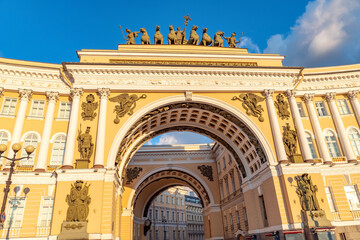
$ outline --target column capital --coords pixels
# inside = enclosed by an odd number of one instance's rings
[[[99,88],[98,90],[98,94],[100,97],[101,98],[107,98],[110,94],[110,89],[108,88]]]
[[[296,91],[294,90],[287,90],[284,95],[289,99],[291,98],[295,98],[296,94]]]
[[[74,99],[75,98],[79,98],[81,97],[83,93],[83,89],[81,88],[74,88],[70,90],[70,97]]]
[[[301,98],[306,102],[312,102],[314,97],[314,94],[310,93],[312,94],[306,94]]]
[[[334,92],[328,92],[330,93],[326,93],[324,97],[323,98],[328,102],[336,100],[335,99],[336,93]]]
[[[264,90],[263,94],[267,100],[267,98],[272,98],[273,96],[274,90],[272,89],[267,89],[265,90]]]
[[[32,95],[32,90],[26,89],[19,89],[19,96],[21,100],[24,100],[29,101],[31,99]]]
[[[359,90],[352,90],[348,92],[347,95],[349,99],[356,99],[359,92]]]
[[[48,91],[45,93],[48,101],[51,102],[56,103],[57,99],[58,101],[59,96],[59,92],[48,92]]]

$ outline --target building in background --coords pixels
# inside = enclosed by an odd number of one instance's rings
[[[193,191],[187,191],[189,192],[185,195],[186,215],[187,236],[187,240],[204,240],[204,233],[203,212],[203,208],[200,201],[201,201],[195,194]]]

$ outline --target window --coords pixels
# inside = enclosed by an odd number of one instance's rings
[[[176,238],[176,230],[173,230],[173,240],[177,239]]]
[[[326,116],[328,115],[326,109],[325,104],[322,100],[321,102],[315,102],[315,106],[318,114],[318,116]]]
[[[360,136],[359,132],[355,128],[351,128],[348,134],[348,135],[350,139],[351,145],[352,143],[353,150],[355,154],[355,155],[360,156]]]
[[[298,112],[299,110],[300,117],[305,117],[306,116],[305,113],[302,103],[303,102],[297,102]]]
[[[15,111],[17,100],[17,98],[13,98],[5,97],[3,104],[3,105],[2,109],[1,114],[6,115],[15,115]]]
[[[170,213],[168,209],[166,212],[166,218],[169,222],[170,218]]]
[[[153,219],[152,212],[153,214],[153,209],[150,209],[149,212],[149,219],[153,220],[151,219]]]
[[[228,154],[228,163],[231,164],[232,160],[231,156],[232,155]]]
[[[45,105],[45,101],[43,100],[33,100],[31,109],[30,114],[30,116],[35,117],[42,117],[43,115]]]
[[[160,195],[160,202],[163,203],[163,195]]]
[[[172,221],[175,221],[175,213],[176,212],[172,211]]]
[[[40,213],[39,218],[38,227],[50,227],[51,219],[52,219],[53,205],[53,197],[43,197],[42,200]]]
[[[4,131],[0,131],[0,144],[4,144],[6,145],[9,139],[9,137],[8,133]]]
[[[308,142],[309,148],[311,152],[313,160],[314,159],[318,158],[317,157],[317,155],[314,145],[311,135],[309,133],[305,133],[306,135],[307,140]]]
[[[243,212],[246,229],[248,227],[248,223],[247,212],[245,207],[243,207]]]
[[[339,157],[341,157],[341,155],[339,147],[335,136],[333,132],[329,130],[327,130],[325,134],[325,138],[330,154],[332,158]]]
[[[179,205],[179,200],[180,199],[176,198],[176,205]]]
[[[183,205],[183,199],[180,199],[180,202],[183,207],[184,203]]]
[[[358,193],[356,187],[354,185],[350,185],[348,186],[344,186],[345,191],[346,195],[351,211],[360,210],[360,205]]]
[[[169,201],[169,196],[166,196],[166,202],[168,205]]]
[[[179,212],[177,212],[177,222],[181,221],[180,220]]]
[[[232,184],[233,192],[235,193],[236,192],[236,188],[235,183],[234,174],[232,174],[230,175]]]
[[[176,204],[175,203],[174,197],[171,197],[172,204]]]
[[[230,194],[229,189],[228,179],[226,177],[225,182],[227,192],[227,196],[231,195]]]
[[[239,211],[236,211],[237,227],[239,230],[240,228],[240,218]]]
[[[65,149],[66,140],[66,136],[63,134],[61,134],[56,137],[54,141],[52,151],[50,165],[61,165],[63,164]]]
[[[223,157],[223,166],[224,164],[223,169],[227,168],[226,167],[226,164],[225,157]]]
[[[164,211],[165,210],[161,210],[161,219],[165,218]]]
[[[328,200],[331,212],[337,212],[333,196],[332,192],[331,187],[325,187],[326,197],[327,195],[327,200]]]
[[[231,212],[229,216],[230,222],[230,226],[233,231],[234,228],[233,221],[233,217]]]
[[[260,197],[259,195],[259,199],[261,211],[262,216],[264,225],[266,228],[268,225],[268,221],[267,217],[266,208],[265,204],[264,197],[262,194]]]
[[[23,148],[22,152],[21,157],[27,157],[28,155],[25,150],[25,149],[28,145],[32,145],[35,149],[33,153],[32,153],[28,159],[26,158],[22,160],[21,159],[21,164],[24,165],[33,165],[34,163],[34,157],[36,153],[37,144],[38,142],[38,138],[36,134],[32,133],[26,136],[24,141]]]
[[[6,228],[21,228],[22,224],[23,217],[24,213],[25,203],[25,197],[19,197],[13,198],[15,197],[10,197],[9,201],[8,210],[6,216]]]
[[[159,240],[159,234],[157,229],[156,231],[155,235],[156,233],[155,239],[158,240]]]
[[[225,231],[228,231],[227,218],[228,217],[224,216],[224,223]]]
[[[181,221],[184,221],[184,213],[181,213]]]
[[[338,107],[341,115],[343,115],[350,114],[351,113],[347,103],[347,100],[345,99],[341,99],[337,100]]]
[[[58,118],[67,119],[71,118],[70,117],[71,107],[71,103],[69,102],[60,102],[59,112],[58,114]]]
[[[221,164],[222,163],[218,162],[218,173],[222,172],[221,171]]]
[[[156,220],[160,219],[158,217],[158,210],[156,208],[155,213],[155,220]]]

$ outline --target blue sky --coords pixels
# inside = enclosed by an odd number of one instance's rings
[[[247,48],[254,53],[278,53],[286,56],[284,64],[288,66],[295,66],[316,67],[347,64],[360,63],[360,0],[316,0],[312,1],[298,0],[285,0],[191,1],[187,0],[179,1],[158,1],[74,0],[51,1],[47,0],[0,0],[0,23],[1,27],[0,48],[0,57],[34,61],[57,63],[78,61],[76,51],[83,49],[116,49],[118,44],[125,43],[118,25],[138,31],[142,27],[146,28],[152,38],[156,25],[160,25],[162,34],[166,37],[169,25],[184,27],[183,16],[189,14],[192,19],[188,27],[188,31],[193,24],[199,26],[198,33],[201,37],[201,29],[206,27],[210,36],[219,30],[224,31],[227,37],[234,31],[239,35],[244,32],[241,47]],[[205,142],[210,140],[193,135],[171,133],[165,137],[160,136],[152,141],[153,145],[160,141],[166,143],[165,138],[172,143],[193,143],[194,139]]]

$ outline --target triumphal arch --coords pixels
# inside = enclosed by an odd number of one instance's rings
[[[117,50],[78,50],[79,62],[52,64],[0,58],[1,114],[0,141],[8,147],[3,156],[27,157],[25,150],[12,149],[13,144],[34,145],[35,151],[28,157],[16,163],[3,217],[4,223],[0,233],[1,238],[28,239],[156,239],[149,232],[155,223],[148,214],[149,204],[161,192],[169,187],[181,185],[193,189],[200,198],[203,209],[205,239],[315,239],[316,235],[325,239],[359,239],[360,209],[358,186],[360,182],[360,108],[358,94],[360,87],[360,64],[319,68],[289,67],[283,66],[284,56],[276,54],[253,54],[244,49],[236,48],[236,39],[228,40],[230,47],[221,47],[219,40],[224,34],[220,32],[214,41],[200,41],[195,35],[197,28],[193,28],[187,44],[149,45],[146,38],[141,45],[131,44],[119,45]],[[204,135],[214,140],[214,146],[142,146],[157,135],[175,131],[189,131]],[[4,160],[1,166],[0,184],[4,187],[11,171],[9,163]],[[212,43],[219,47],[206,46]]]

